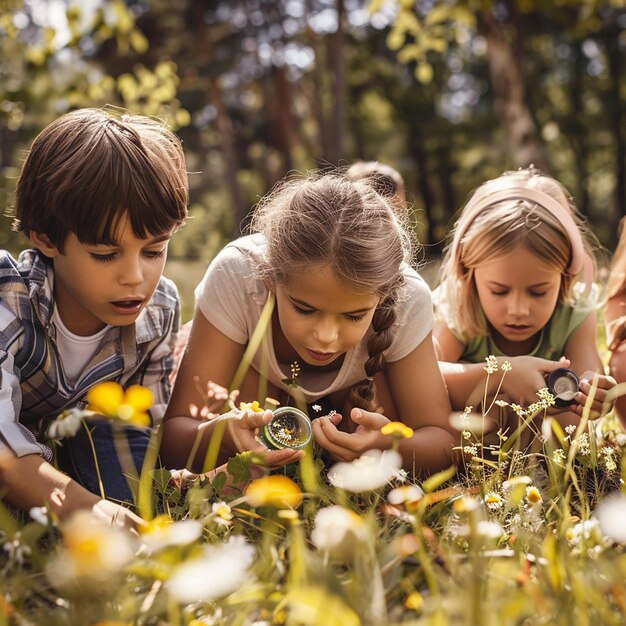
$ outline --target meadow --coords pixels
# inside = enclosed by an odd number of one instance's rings
[[[584,416],[578,427],[564,431],[545,413],[555,399],[543,389],[531,407],[510,406],[519,416],[520,428],[488,443],[481,434],[483,415],[469,407],[455,419],[459,429],[459,465],[420,481],[402,471],[395,446],[411,429],[394,422],[385,431],[394,444],[387,452],[370,452],[355,461],[325,468],[312,447],[297,467],[269,475],[259,475],[254,453],[246,452],[231,459],[226,473],[174,482],[166,470],[144,471],[136,480],[138,510],[147,523],[138,536],[95,523],[88,515],[78,515],[61,526],[45,508],[32,510],[27,520],[17,520],[4,505],[0,510],[0,625],[97,625],[357,625],[622,624],[626,600],[626,557],[622,546],[626,539],[623,455],[626,436],[612,414],[595,421]],[[139,422],[144,406],[128,411],[130,397],[109,405],[107,419]],[[72,422],[85,416],[77,412],[60,415],[51,434],[58,439],[71,435]],[[537,442],[532,450],[521,450],[519,436],[525,428],[534,428]],[[508,369],[487,360],[488,376],[505,377]]]

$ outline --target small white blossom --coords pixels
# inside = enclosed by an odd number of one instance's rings
[[[48,511],[47,507],[32,507],[29,511],[29,516],[36,522],[44,526],[48,526],[49,522]]]
[[[402,460],[400,454],[394,450],[369,450],[360,457],[351,462],[341,462],[334,465],[328,472],[328,478],[334,486],[356,493],[374,490],[384,486],[395,477],[397,471],[401,466]]]
[[[498,364],[497,359],[494,355],[490,355],[486,357],[486,365],[483,369],[489,374],[493,374],[498,371]]]
[[[478,449],[476,445],[469,445],[463,447],[463,451],[465,455],[473,457],[478,455]]]
[[[311,539],[314,545],[321,551],[338,560],[346,560],[352,557],[358,549],[364,545],[369,539],[367,528],[362,518],[354,512],[338,505],[334,505],[319,510],[315,518],[315,526],[311,534]]]
[[[621,543],[626,543],[626,524],[623,523],[626,516],[626,496],[620,493],[612,493],[603,499],[598,506],[594,513],[594,517],[598,520],[602,533],[616,542]]]
[[[504,534],[504,530],[497,522],[482,520],[475,525],[475,535],[484,539],[498,539]],[[472,528],[468,525],[464,524],[452,529],[455,535],[462,537],[469,537],[472,533]]]
[[[22,542],[21,537],[21,533],[17,532],[14,536],[12,540],[5,542],[2,547],[7,554],[10,562],[14,563],[20,568],[24,566],[32,553],[31,548]]]
[[[600,528],[600,525],[597,519],[592,518],[592,519],[582,521],[567,530],[566,537],[571,546],[578,546],[583,540],[587,543],[591,541],[595,543],[600,543],[602,539]]]
[[[387,497],[388,502],[393,505],[399,505],[408,502],[415,502],[421,499],[425,493],[423,491],[418,485],[410,484],[391,490]]]
[[[590,453],[590,449],[589,434],[585,432],[578,434],[578,436],[573,440],[572,444],[576,447],[578,452],[583,456],[588,456]]]
[[[66,438],[75,436],[81,426],[83,415],[83,411],[75,407],[60,414],[49,426],[47,432],[47,438],[54,440],[60,440]]]
[[[484,501],[488,509],[493,510],[497,510],[501,508],[504,504],[504,500],[500,494],[494,491],[491,491],[485,494]]]
[[[314,404],[313,406],[312,404],[312,409],[316,412],[318,413],[322,411],[322,407],[318,404]]]
[[[215,522],[221,525],[225,526],[229,526],[233,518],[233,514],[231,508],[226,502],[220,501],[212,504],[212,516]]]
[[[176,522],[170,523],[163,526],[156,526],[142,535],[142,540],[150,551],[157,551],[172,546],[182,546],[190,544],[197,540],[202,535],[202,527],[200,523],[194,520],[184,520]]]
[[[201,557],[194,560],[188,560],[178,567],[173,575],[165,585],[173,599],[182,604],[213,599],[225,596],[237,590],[249,576],[249,569],[252,564],[254,556],[254,549],[252,545],[248,544],[241,535],[231,536],[225,544],[205,546]]]

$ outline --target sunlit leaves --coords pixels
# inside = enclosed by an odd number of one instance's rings
[[[448,4],[437,4],[422,18],[416,11],[415,1],[410,0],[398,2],[398,11],[396,19],[388,34],[386,42],[388,47],[392,50],[398,51],[398,60],[405,64],[415,63],[414,74],[419,83],[427,84],[432,81],[434,74],[433,68],[427,57],[430,52],[441,54],[446,53],[450,41],[454,40],[456,32],[460,24],[472,27],[475,22],[473,14],[464,6],[458,3]]]

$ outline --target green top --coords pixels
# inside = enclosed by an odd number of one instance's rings
[[[596,308],[597,290],[593,288],[588,296],[579,298],[572,304],[558,303],[552,316],[540,333],[536,343],[532,350],[528,352],[528,356],[534,356],[551,360],[558,360],[564,353],[565,346],[573,333]],[[444,302],[442,297],[444,290],[437,288],[433,299],[435,303],[436,317],[446,323],[450,330],[465,347],[459,361],[474,363],[483,362],[489,355],[500,356],[510,356],[503,353],[497,346],[491,335],[469,338],[463,335],[450,324],[447,302]]]

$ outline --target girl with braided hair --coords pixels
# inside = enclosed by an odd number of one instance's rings
[[[448,424],[450,406],[431,339],[433,320],[429,288],[409,265],[414,251],[405,216],[365,180],[352,180],[340,171],[284,181],[257,205],[251,225],[252,234],[234,241],[217,255],[196,291],[197,306],[187,350],[183,358],[166,418],[162,449],[167,464],[183,463],[197,432],[197,422],[189,417],[189,403],[199,403],[199,392],[210,380],[228,387],[259,322],[268,306],[273,306],[272,315],[240,389],[240,400],[249,401],[270,395],[285,403],[323,404],[330,413],[312,420],[315,440],[335,458],[350,461],[369,449],[391,447],[390,438],[379,431],[390,420],[401,420],[415,430],[413,436],[403,441],[400,447],[406,469],[427,473],[450,465],[455,438]],[[221,448],[225,458],[238,448],[251,449],[259,446],[252,431],[231,433]],[[196,459],[203,459],[210,432],[200,446]],[[284,462],[296,460],[298,452]]]

